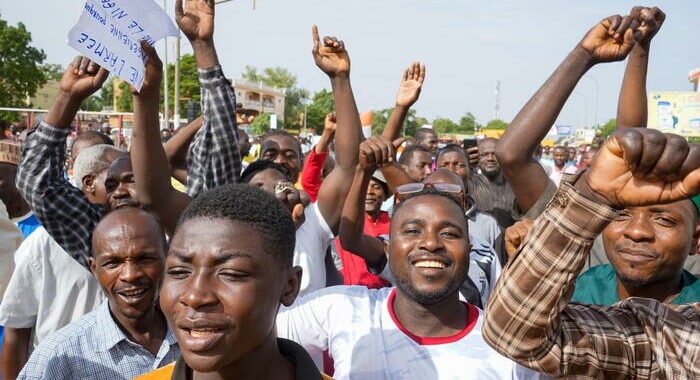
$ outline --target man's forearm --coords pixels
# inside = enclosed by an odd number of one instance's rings
[[[392,141],[400,137],[402,131],[402,127],[408,113],[409,109],[408,107],[399,106],[395,106],[392,112],[384,130],[381,135]]]
[[[636,44],[630,53],[623,80],[618,104],[617,119],[617,127],[647,127],[647,107],[646,84],[649,52],[648,47],[644,47]]]
[[[337,128],[335,137],[337,142],[336,147],[336,161],[337,167],[344,170],[353,171],[358,162],[359,146],[362,139],[361,128],[361,124],[349,77],[345,76],[331,77],[332,89],[336,107]]]
[[[328,132],[324,130],[319,141],[315,147],[314,148],[314,149],[317,154],[329,152],[329,146],[334,137],[335,133],[333,132]]]
[[[384,256],[381,243],[377,241],[373,242],[368,239],[376,239],[373,237],[364,236],[365,212],[364,203],[369,183],[372,176],[372,171],[367,171],[357,168],[353,182],[344,205],[340,226],[339,236],[342,248],[355,254],[363,258],[371,265],[382,262]]]
[[[64,91],[60,91],[58,96],[55,101],[45,119],[47,123],[60,128],[69,128],[78,111],[82,101],[73,96],[69,93]]]
[[[0,377],[5,380],[15,380],[28,360],[29,356],[29,349],[31,338],[31,328],[22,328],[18,329],[9,327],[4,330],[2,342],[2,349],[0,361],[1,363],[0,369],[1,369]]]
[[[218,56],[214,45],[213,41],[192,41],[191,44],[193,48],[197,66],[198,68],[205,69],[213,67],[219,64]]]

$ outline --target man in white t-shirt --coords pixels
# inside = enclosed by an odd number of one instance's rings
[[[464,207],[453,195],[429,187],[407,196],[395,208],[391,226],[392,239],[384,244],[392,274],[396,281],[396,287],[373,290],[364,287],[344,286],[327,288],[300,298],[292,307],[281,311],[277,319],[277,335],[296,341],[312,355],[327,350],[334,363],[334,379],[523,379],[540,378],[538,374],[519,366],[492,350],[483,340],[481,334],[483,312],[474,306],[459,300],[459,289],[468,274],[470,245]],[[363,185],[356,175],[353,187]],[[341,229],[345,228],[345,215]],[[373,169],[365,171],[370,176]]]

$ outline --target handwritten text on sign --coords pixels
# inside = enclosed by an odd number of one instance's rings
[[[140,46],[140,41],[144,40],[152,45],[157,41],[167,36],[178,36],[178,30],[164,11],[152,0],[87,0],[84,4],[83,12],[78,22],[70,31],[68,35],[68,44],[75,49],[128,83],[140,90],[144,79],[144,64],[145,56]]]

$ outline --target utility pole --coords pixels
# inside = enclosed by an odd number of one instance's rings
[[[175,41],[175,47],[176,59],[175,63],[174,84],[175,95],[174,96],[174,129],[177,130],[180,126],[180,103],[179,105],[180,97],[180,43],[181,41],[179,37]]]
[[[164,73],[164,116],[163,125],[162,129],[169,129],[169,99],[168,92],[169,88],[168,73],[168,45],[167,36],[164,39],[164,67],[163,65]],[[167,0],[163,0],[163,6],[167,14]]]
[[[500,84],[501,84],[500,80],[497,80],[495,86],[495,99],[494,116],[494,120],[499,120],[500,109],[501,103],[501,95]]]

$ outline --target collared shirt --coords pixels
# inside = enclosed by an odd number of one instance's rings
[[[97,309],[53,334],[38,346],[17,379],[102,379],[106,380],[131,379],[154,370],[175,361],[180,355],[179,347],[173,333],[169,327],[156,357],[139,344],[131,342],[112,317],[109,308],[110,303],[106,302]]]
[[[64,175],[65,147],[70,128],[53,126],[43,121],[35,131],[29,135],[23,147],[17,179],[17,187],[41,223],[55,240],[76,260],[84,267],[88,267],[87,259],[91,256],[91,244],[92,232],[105,213],[100,205],[89,202],[82,192],[67,181]],[[237,181],[240,173],[240,156],[237,146],[237,131],[235,109],[235,96],[219,65],[211,68],[198,70],[202,94],[202,112],[204,119],[202,127],[197,133],[191,146],[188,162],[188,180],[187,193],[192,197],[210,188]]]
[[[614,267],[608,264],[593,267],[578,277],[575,290],[571,300],[573,302],[600,305],[612,305],[621,301],[618,295],[618,287],[617,274]],[[681,292],[668,303],[675,305],[679,305],[696,302],[700,302],[700,282],[696,277],[686,270],[682,270],[681,275],[682,287]]]
[[[617,379],[700,379],[700,307],[698,303],[671,308],[655,300],[630,298],[614,306],[585,305],[567,302],[575,281],[583,265],[594,239],[618,213],[614,209],[582,197],[569,183],[563,183],[542,216],[536,221],[518,255],[505,269],[487,308],[483,334],[486,341],[504,355],[526,366],[555,377]]]
[[[287,339],[277,338],[277,343],[279,351],[285,358],[294,363],[295,367],[295,374],[294,378],[300,380],[332,380],[331,378],[319,372],[314,362],[307,352],[298,344]],[[188,374],[192,371],[187,365],[181,356],[175,363],[132,380],[188,380]]]
[[[480,212],[487,212],[493,215],[502,229],[509,227],[515,222],[512,216],[512,209],[515,198],[513,191],[502,172],[491,180],[483,174],[473,174],[469,177],[468,184],[468,192],[470,197],[474,199],[477,207]]]

